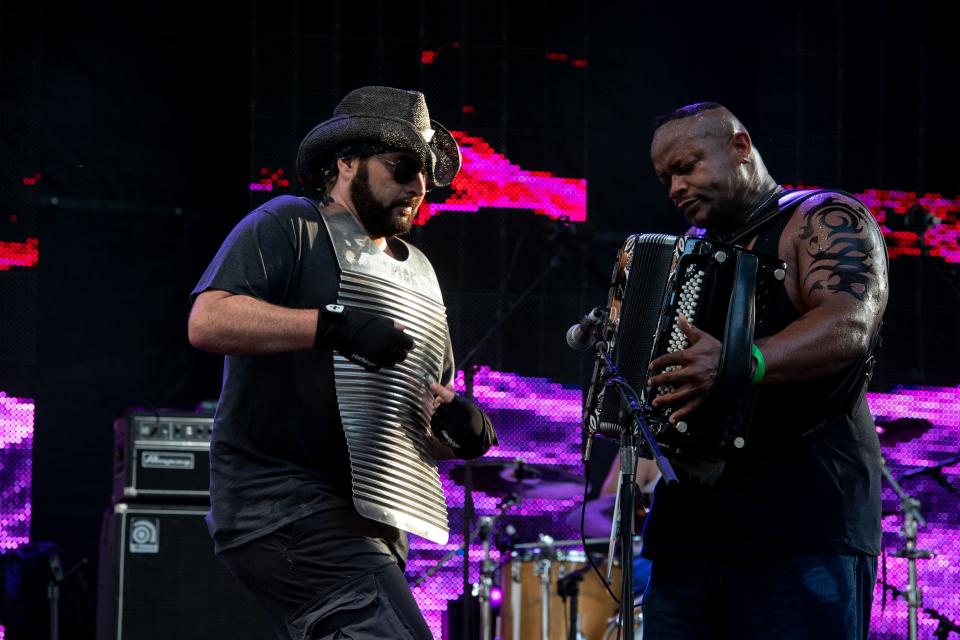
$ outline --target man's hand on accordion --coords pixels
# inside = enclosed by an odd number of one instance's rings
[[[721,356],[722,344],[711,335],[698,329],[689,323],[685,316],[681,315],[679,323],[681,329],[689,341],[690,346],[683,350],[664,354],[651,362],[649,368],[660,373],[647,379],[648,384],[655,387],[670,386],[673,390],[658,396],[653,403],[655,407],[669,407],[673,409],[668,420],[674,424],[688,416],[703,404],[715,381]],[[664,370],[674,367],[670,372]]]

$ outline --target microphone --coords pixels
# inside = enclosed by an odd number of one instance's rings
[[[597,333],[600,323],[604,320],[605,309],[602,307],[595,307],[576,324],[572,325],[568,330],[566,334],[566,340],[567,344],[571,349],[580,351],[588,349],[596,343],[598,338]]]

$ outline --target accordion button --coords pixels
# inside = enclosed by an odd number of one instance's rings
[[[738,437],[736,438],[735,438],[733,443],[735,447],[739,449],[744,447],[745,445],[745,441],[743,437]]]
[[[686,433],[688,426],[686,422],[682,421],[678,421],[675,426],[676,426],[676,430],[681,433]]]

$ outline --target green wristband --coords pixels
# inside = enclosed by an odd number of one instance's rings
[[[751,379],[751,384],[755,386],[760,384],[764,377],[765,373],[765,361],[762,353],[755,343],[752,346],[752,356],[756,359],[757,364]]]

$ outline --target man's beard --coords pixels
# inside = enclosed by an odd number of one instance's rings
[[[374,238],[395,236],[409,232],[412,225],[413,215],[405,217],[401,214],[394,214],[393,210],[397,207],[410,206],[416,213],[416,199],[411,199],[391,202],[389,206],[385,207],[375,198],[370,188],[367,168],[365,162],[360,164],[356,175],[350,184],[350,195],[358,216],[368,233]]]

